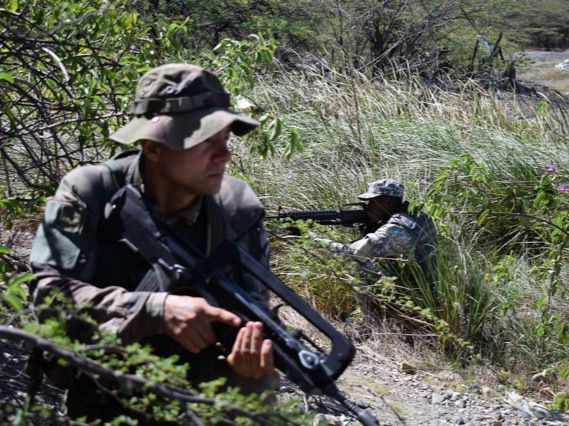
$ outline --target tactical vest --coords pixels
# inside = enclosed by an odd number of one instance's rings
[[[207,257],[222,241],[228,239],[244,243],[254,257],[259,258],[265,248],[261,247],[257,238],[249,239],[252,233],[261,226],[264,210],[252,190],[244,182],[225,175],[220,191],[212,196],[205,196],[197,222],[189,226],[184,220],[180,220],[176,228],[171,230],[183,238],[188,237],[202,242],[200,248]],[[138,255],[116,240],[115,236],[108,232],[103,215],[98,228],[96,259],[91,283],[102,286],[118,285],[130,291],[137,290],[150,290],[143,282],[149,271],[149,265]],[[130,151],[120,154],[96,167],[100,169],[103,194],[98,193],[99,203],[102,198],[108,201],[117,190],[129,183],[136,165],[137,152]]]

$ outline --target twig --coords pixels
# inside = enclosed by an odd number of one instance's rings
[[[68,82],[70,79],[69,74],[63,63],[59,57],[52,51],[45,47],[40,48],[48,54],[48,55],[52,57],[62,72],[64,76],[65,82]]]
[[[71,350],[55,344],[49,340],[16,328],[0,326],[0,338],[23,340],[70,363],[96,382],[101,379],[129,383],[139,390],[150,391],[164,398],[178,400],[184,403],[216,405],[218,400],[205,397],[193,392],[172,386],[151,381],[142,377],[131,374],[127,374],[105,368],[92,359],[82,356]],[[253,413],[235,406],[228,406],[224,405],[221,409],[231,414],[248,418],[262,425],[269,425],[269,421],[277,416],[286,420],[278,413],[265,412]]]

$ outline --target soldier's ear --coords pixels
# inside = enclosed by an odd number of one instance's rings
[[[155,162],[159,160],[160,154],[163,148],[162,144],[154,141],[146,140],[142,140],[141,143],[142,150],[144,154],[144,157],[150,161]]]

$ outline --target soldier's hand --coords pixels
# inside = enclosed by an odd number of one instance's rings
[[[241,328],[238,334],[231,353],[227,358],[227,361],[232,367],[235,372],[245,377],[258,379],[274,371],[274,363],[272,341],[268,339],[263,339],[263,324],[260,322],[248,322],[245,326]]]
[[[212,322],[222,322],[237,328],[241,323],[240,317],[226,310],[210,305],[204,298],[178,295],[168,295],[165,300],[164,313],[164,322],[165,332],[179,343],[191,353],[197,353],[217,340],[211,325]]]

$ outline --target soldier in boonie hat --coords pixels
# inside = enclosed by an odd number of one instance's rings
[[[379,196],[384,195],[400,198],[403,198],[404,190],[404,185],[400,182],[394,179],[388,178],[375,181],[369,184],[368,191],[358,196],[359,199],[363,200],[367,200],[375,198]]]
[[[192,366],[187,379],[196,384],[224,377],[228,386],[240,388],[243,393],[258,393],[275,389],[278,383],[270,340],[264,339],[262,323],[242,321],[235,313],[190,294],[171,294],[160,273],[163,267],[158,260],[154,263],[125,247],[115,229],[128,229],[132,224],[121,222],[117,228],[107,215],[112,197],[128,185],[140,190],[148,208],[147,214],[191,245],[208,255],[226,239],[239,235],[240,247],[268,268],[269,243],[262,222],[264,210],[254,192],[245,182],[227,175],[226,168],[231,158],[229,139],[231,133],[241,136],[255,129],[259,122],[230,110],[230,98],[215,75],[195,65],[183,64],[166,64],[150,70],[140,78],[134,101],[133,119],[109,138],[121,144],[139,144],[141,149],[124,151],[102,164],[77,167],[63,178],[55,195],[48,201],[45,217],[38,230],[30,258],[37,281],[31,285],[30,294],[34,308],[40,311],[51,291],[60,292],[63,286],[70,306],[82,306],[98,323],[100,329],[117,334],[124,342],[139,341],[150,344],[163,355],[175,354]],[[98,418],[105,423],[122,413],[149,425],[148,418],[110,399],[96,379],[74,372],[63,372],[57,376],[67,385],[67,413],[72,417],[86,416],[89,422]],[[215,346],[218,337],[211,326],[218,321],[239,329],[234,346],[226,357],[221,359]],[[254,300],[269,300],[265,287],[253,279],[244,278],[244,288]]]
[[[230,110],[230,95],[225,92],[218,78],[210,72],[198,66],[187,64],[166,64],[150,70],[140,78],[135,96],[133,109],[134,119],[109,137],[113,140],[123,144],[131,144],[143,140],[149,140],[165,144],[175,149],[187,149],[199,144],[227,127],[236,135],[241,136],[255,129],[259,124],[256,120],[249,118]]]

